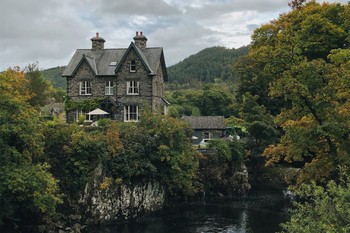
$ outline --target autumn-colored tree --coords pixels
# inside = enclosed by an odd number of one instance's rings
[[[38,223],[55,214],[55,210],[56,204],[61,202],[58,192],[57,180],[48,172],[49,165],[41,162],[43,158],[43,135],[38,112],[28,103],[32,95],[26,87],[27,82],[24,72],[17,68],[13,68],[0,73],[0,105],[1,109],[0,114],[0,187],[0,227],[9,230],[18,225]],[[35,218],[28,218],[28,216],[35,216]]]
[[[252,44],[248,55],[237,64],[236,69],[241,71],[242,79],[239,91],[240,96],[247,92],[256,97],[257,104],[265,107],[275,118],[275,122],[283,131],[283,135],[279,141],[265,149],[264,154],[269,164],[284,163],[288,162],[295,166],[302,168],[298,177],[298,183],[311,180],[325,182],[335,176],[337,164],[349,164],[349,136],[350,128],[348,112],[349,100],[349,71],[348,48],[349,44],[348,19],[350,5],[332,4],[327,3],[321,4],[315,2],[293,1],[293,10],[282,15],[277,19],[255,30],[252,39]],[[239,99],[243,103],[243,97]]]

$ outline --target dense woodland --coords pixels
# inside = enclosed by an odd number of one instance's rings
[[[102,164],[106,172],[104,181],[100,188],[104,189],[114,184],[139,180],[156,179],[165,185],[170,196],[193,197],[202,190],[218,189],[214,185],[236,165],[243,162],[249,166],[252,178],[277,177],[297,195],[290,222],[283,224],[283,232],[350,232],[350,182],[349,178],[350,148],[350,4],[319,4],[314,1],[294,0],[290,4],[291,10],[271,22],[256,29],[252,36],[252,41],[248,48],[228,49],[217,47],[207,49],[169,68],[170,82],[166,98],[171,103],[170,116],[165,117],[144,113],[140,122],[129,124],[103,120],[100,127],[90,128],[65,124],[58,119],[46,120],[39,115],[39,107],[49,102],[53,98],[59,99],[64,89],[56,89],[44,77],[35,63],[23,69],[13,68],[0,73],[0,136],[0,200],[1,204],[0,223],[3,229],[18,229],[22,226],[29,224],[24,216],[31,215],[37,217],[31,223],[49,223],[60,221],[69,200],[75,197],[86,183],[97,164]],[[200,175],[199,168],[202,156],[191,148],[189,127],[180,118],[185,115],[224,115],[228,125],[235,129],[230,133],[242,135],[242,140],[230,142],[214,142],[211,146],[216,148],[221,154],[208,158],[212,165],[211,176]],[[220,167],[227,167],[224,175]],[[56,82],[55,87],[64,87]]]
[[[168,68],[168,74],[169,78],[168,89],[182,89],[190,87],[199,88],[201,84],[214,83],[219,81],[234,82],[237,80],[237,74],[233,71],[232,66],[239,57],[247,54],[248,48],[246,47],[242,47],[238,49],[230,49],[222,47],[211,47],[203,50],[196,54],[191,56],[176,64]]]

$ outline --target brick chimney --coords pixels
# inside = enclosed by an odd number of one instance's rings
[[[142,49],[145,48],[146,48],[147,43],[147,39],[143,34],[141,31],[139,35],[138,31],[137,30],[136,34],[137,35],[133,37],[135,45]]]
[[[92,44],[92,50],[96,51],[99,50],[103,50],[104,48],[104,44],[105,40],[101,37],[99,37],[99,33],[97,31],[96,36],[96,37],[91,38]]]

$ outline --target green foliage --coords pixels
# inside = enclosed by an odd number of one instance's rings
[[[81,127],[74,125],[50,124],[45,130],[45,137],[46,141],[45,151],[48,161],[52,166],[51,170],[60,181],[61,190],[68,196],[75,198],[82,191],[85,184],[92,178],[94,169],[102,163],[105,176],[121,183],[135,183],[144,180],[158,180],[167,187],[170,194],[192,195],[195,190],[193,184],[197,174],[198,160],[196,153],[191,147],[190,139],[191,131],[185,123],[180,120],[160,115],[144,112],[140,122],[131,123],[115,122],[106,122],[104,126],[94,127]],[[108,182],[102,186],[107,189]]]
[[[237,112],[235,104],[235,98],[232,92],[232,86],[225,84],[208,84],[201,90],[190,89],[184,90],[178,90],[171,93],[167,93],[166,99],[171,103],[170,110],[170,115],[174,117],[189,116],[193,115],[197,116],[201,115],[206,116],[219,115],[228,117],[232,115],[232,114],[237,115]]]
[[[90,98],[86,100],[82,101],[73,101],[68,97],[66,95],[65,99],[64,104],[65,102],[65,110],[68,111],[74,109],[79,109],[84,111],[88,111],[92,109],[97,108],[101,102],[102,100],[103,102],[104,98]]]
[[[203,94],[199,101],[199,106],[198,106],[202,114],[202,115],[206,116],[217,115],[228,117],[233,114],[233,110],[234,96],[230,93],[222,89],[218,86],[212,85],[204,87],[204,91]]]
[[[73,195],[78,195],[88,181],[91,176],[93,171],[101,161],[101,159],[107,155],[107,147],[105,139],[101,133],[93,131],[88,133],[83,130],[78,131],[73,133],[70,140],[69,144],[64,147],[65,152],[67,157],[68,157],[65,164],[61,164],[64,166],[64,177],[61,178],[62,185],[64,185],[65,191]]]
[[[248,137],[246,147],[250,152],[253,157],[261,156],[260,155],[267,146],[273,143],[277,140],[278,132],[275,126],[273,116],[267,112],[266,108],[262,105],[258,105],[257,101],[258,97],[257,96],[253,96],[249,93],[245,93],[242,97],[243,101],[241,105],[240,114],[241,118],[244,122],[245,129],[248,131],[250,137]]]
[[[324,232],[335,233],[350,232],[350,180],[349,176],[344,176],[339,184],[332,180],[327,183],[326,187],[320,186],[313,182],[310,184],[304,184],[294,193],[302,200],[294,202],[294,207],[291,213],[291,218],[289,222],[282,224],[283,232],[313,233]]]
[[[232,157],[230,147],[227,141],[221,140],[210,140],[209,143],[209,148],[213,148],[216,150],[215,157],[218,161],[224,162],[231,161]]]
[[[200,161],[200,165],[199,182],[203,184],[204,190],[206,192],[210,195],[212,193],[219,193],[226,194],[230,195],[239,193],[242,187],[242,179],[235,176],[235,172],[240,172],[241,166],[243,162],[244,153],[244,148],[241,143],[234,139],[231,141],[229,140],[220,139],[216,140],[209,140],[209,148],[214,150],[213,152],[205,154],[201,157]]]
[[[238,49],[229,49],[222,47],[214,47],[212,48],[208,48],[201,51],[197,54],[191,56],[180,62],[179,63],[168,68],[169,82],[168,87],[171,89],[178,89],[178,87],[185,87],[184,83],[192,87],[197,87],[201,83],[213,83],[217,81],[217,80],[234,81],[236,77],[232,70],[231,66],[237,59],[239,57],[247,53],[247,47],[243,47]]]
[[[37,64],[33,63],[28,65],[25,70],[25,76],[28,81],[27,83],[27,87],[29,91],[33,94],[29,102],[32,106],[43,106],[49,103],[50,99],[53,95],[53,88],[50,82],[46,80],[42,77],[42,73],[40,71]]]
[[[29,213],[41,215],[45,214],[50,217],[55,214],[57,204],[62,202],[59,195],[57,195],[58,191],[57,181],[48,171],[49,165],[45,164],[35,164],[37,165],[27,164],[29,165],[15,166],[14,165],[2,167],[0,171],[0,175],[2,179],[0,190],[1,195],[0,200],[2,207],[0,213],[0,222],[14,216],[25,219],[25,214],[29,214]]]
[[[109,174],[115,178],[118,177],[124,180],[157,179],[161,181],[167,188],[170,194],[174,195],[176,194],[191,195],[196,190],[193,186],[193,182],[196,176],[198,162],[195,151],[192,150],[190,140],[191,131],[181,120],[145,112],[142,117],[140,122],[133,124],[122,124],[119,126],[120,138],[122,145],[122,149],[116,154],[110,157],[106,160],[106,164]]]
[[[288,106],[290,103],[282,97],[278,97],[270,98],[269,93],[270,84],[279,79],[283,78],[285,70],[290,70],[292,66],[297,66],[301,61],[316,59],[326,59],[328,54],[334,49],[343,49],[348,47],[349,43],[348,23],[349,9],[349,5],[331,4],[326,3],[322,5],[313,1],[303,4],[302,1],[295,1],[297,5],[296,9],[282,15],[277,19],[255,30],[252,36],[252,43],[248,55],[240,60],[235,66],[235,70],[241,74],[241,84],[238,91],[240,97],[246,92],[250,92],[254,96],[258,96],[257,103],[264,106],[274,115],[279,114],[281,108]]]
[[[59,88],[54,89],[52,95],[52,96],[55,100],[57,102],[64,102],[66,94],[66,91],[63,89],[59,87]]]

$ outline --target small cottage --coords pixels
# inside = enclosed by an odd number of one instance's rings
[[[186,116],[182,118],[189,123],[191,128],[193,131],[192,143],[196,145],[200,144],[204,142],[204,144],[207,140],[223,138],[227,136],[229,128],[226,125],[224,118],[224,116]]]

